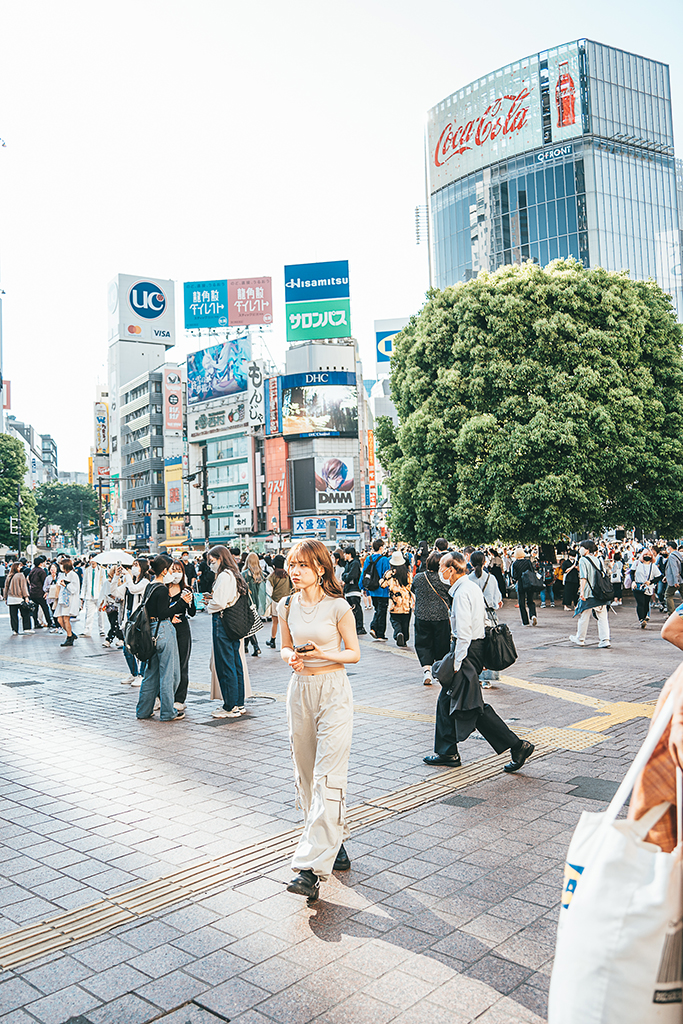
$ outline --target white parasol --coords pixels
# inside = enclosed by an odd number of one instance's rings
[[[102,552],[93,557],[97,564],[109,566],[119,564],[127,566],[132,565],[135,560],[133,555],[129,552],[122,549],[111,549]]]

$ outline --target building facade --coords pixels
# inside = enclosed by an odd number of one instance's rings
[[[478,272],[529,259],[544,265],[554,258],[573,256],[587,267],[601,266],[612,271],[628,269],[634,279],[654,278],[673,298],[680,317],[683,313],[680,232],[668,65],[588,40],[578,40],[531,56],[489,74],[451,94],[429,111],[427,153],[434,281],[441,288],[476,277]]]

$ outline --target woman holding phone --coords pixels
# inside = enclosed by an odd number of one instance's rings
[[[349,870],[350,861],[342,843],[349,835],[345,820],[345,797],[353,718],[353,697],[344,665],[360,661],[360,651],[353,611],[342,595],[342,586],[336,578],[331,557],[323,542],[305,539],[294,546],[288,554],[288,571],[296,593],[282,599],[278,607],[282,643],[281,656],[293,670],[287,693],[287,714],[297,793],[305,815],[304,829],[292,862],[293,871],[299,872],[287,886],[288,891],[306,896],[311,903],[318,899],[320,883],[328,878],[332,870]]]

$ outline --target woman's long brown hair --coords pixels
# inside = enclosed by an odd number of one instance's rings
[[[209,550],[207,556],[207,563],[209,558],[215,559],[219,564],[216,577],[223,571],[227,569],[231,571],[235,577],[238,594],[245,594],[249,591],[247,585],[239,570],[237,563],[234,557],[227,547],[223,545],[216,545]]]
[[[334,598],[343,596],[343,587],[334,574],[334,566],[329,551],[321,541],[313,539],[304,539],[293,546],[290,550],[287,557],[287,567],[296,559],[304,562],[316,571],[318,567],[322,570],[322,588],[325,594]]]

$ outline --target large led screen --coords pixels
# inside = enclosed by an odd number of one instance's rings
[[[245,336],[232,338],[220,344],[189,354],[187,361],[187,395],[188,405],[193,405],[247,390],[248,378],[248,366],[251,356],[251,345],[249,337]]]
[[[358,402],[356,376],[352,373],[342,372],[313,372],[285,376],[278,379],[279,403],[281,422],[281,431],[284,436],[331,436],[354,437],[358,435]]]

